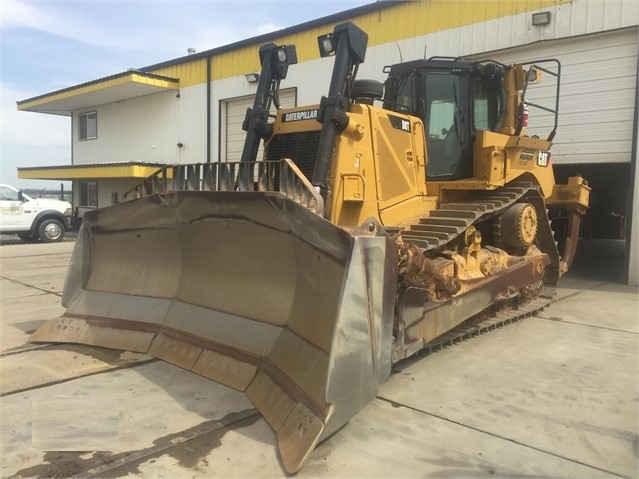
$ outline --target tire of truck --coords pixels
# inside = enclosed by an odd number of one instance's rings
[[[38,228],[38,235],[42,241],[46,243],[59,242],[64,238],[65,234],[65,228],[62,222],[56,219],[50,218],[41,222]]]
[[[37,234],[34,234],[30,232],[25,232],[23,233],[17,233],[17,235],[23,242],[28,243],[34,243],[38,241],[39,237]]]

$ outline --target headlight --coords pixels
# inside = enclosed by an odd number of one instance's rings
[[[66,217],[72,216],[72,210],[71,208],[67,208],[64,212],[63,215]]]
[[[320,57],[326,57],[332,55],[335,51],[336,48],[334,35],[331,33],[318,37],[318,44],[320,52]]]
[[[287,61],[287,57],[286,52],[284,48],[280,48],[277,53],[278,59],[278,60],[280,63],[284,63]]]

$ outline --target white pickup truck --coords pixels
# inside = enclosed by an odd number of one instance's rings
[[[72,210],[72,205],[68,202],[50,199],[33,199],[14,187],[4,184],[0,184],[0,234],[17,234],[22,241],[30,243],[40,240],[47,243],[61,241],[64,237],[67,230],[71,228],[73,219]]]

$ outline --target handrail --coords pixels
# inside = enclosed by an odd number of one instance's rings
[[[230,162],[223,162],[167,165],[162,168],[123,194],[123,202],[155,194],[161,194],[170,191],[238,191],[277,192],[321,216],[324,212],[324,201],[320,194],[292,160],[285,158],[278,161]]]
[[[522,63],[522,66],[530,66],[530,70],[536,69],[556,78],[556,89],[554,97],[554,107],[543,106],[539,104],[528,101],[526,97],[528,86],[528,82],[525,82],[522,94],[522,105],[525,104],[545,111],[554,115],[554,123],[553,128],[547,137],[547,141],[552,141],[556,134],[558,126],[559,106],[560,85],[561,73],[561,64],[559,60],[555,59],[543,59]],[[543,67],[539,65],[541,63],[547,64],[551,62],[555,64],[556,71],[553,71],[549,68]],[[517,129],[516,135],[520,135],[522,127],[521,122],[519,122],[518,131]]]

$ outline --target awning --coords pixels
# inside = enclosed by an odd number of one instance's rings
[[[25,179],[61,180],[94,179],[121,178],[147,178],[166,165],[160,163],[126,162],[114,163],[58,166],[34,167],[26,167],[18,168],[18,179]]]
[[[72,111],[90,108],[100,105],[169,90],[177,90],[179,86],[179,79],[148,73],[136,71],[128,71],[100,79],[17,102],[17,110],[54,114],[66,116],[71,116]]]

